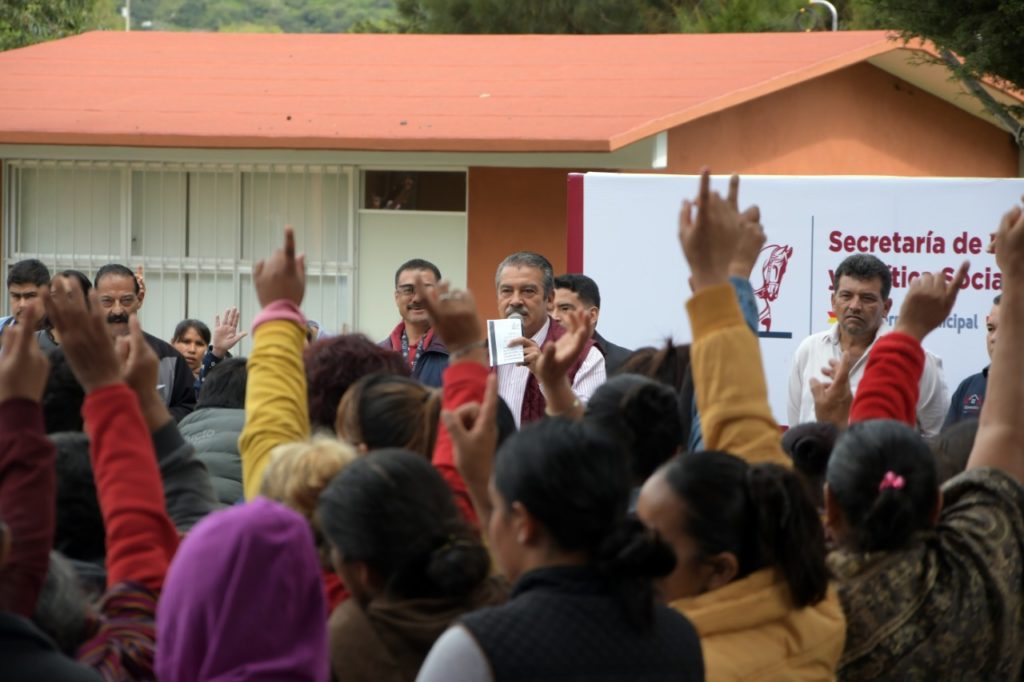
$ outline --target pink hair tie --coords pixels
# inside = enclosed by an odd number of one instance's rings
[[[887,471],[879,485],[879,492],[890,488],[899,490],[905,486],[905,480],[903,477],[896,474],[891,470]]]

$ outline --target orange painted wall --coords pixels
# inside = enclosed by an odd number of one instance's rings
[[[853,174],[920,176],[1018,177],[1018,151],[1007,133],[865,62],[840,71],[678,127],[669,132],[669,173],[695,173],[704,163],[721,173],[804,175]],[[468,283],[476,295],[481,315],[495,315],[493,275],[498,262],[511,251],[527,249],[541,252],[550,258],[557,273],[564,271],[566,251],[566,175],[569,170],[473,168],[469,172]]]
[[[469,170],[468,233],[468,286],[475,296],[480,313],[487,319],[496,316],[495,270],[504,257],[515,251],[528,250],[539,252],[550,259],[557,275],[565,271],[566,263],[566,177],[570,170],[544,169],[474,168]]]
[[[1018,150],[1006,132],[865,62],[672,129],[669,134],[669,171],[673,173],[694,173],[702,164],[710,164],[714,171],[768,174],[862,174],[913,176],[1018,177]]]

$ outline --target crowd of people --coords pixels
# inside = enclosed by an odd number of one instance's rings
[[[38,260],[16,263],[6,278],[12,315],[0,321],[0,671],[3,680],[325,681],[652,680],[1011,680],[1023,673],[1024,487],[1024,209],[1011,207],[991,243],[1005,286],[988,320],[990,366],[949,397],[939,363],[921,344],[952,312],[968,264],[951,277],[926,274],[910,283],[895,326],[884,325],[891,304],[889,271],[872,255],[850,257],[835,270],[833,300],[837,325],[802,342],[791,369],[788,431],[773,419],[757,336],[758,312],[748,278],[766,238],[757,206],[740,210],[738,177],[722,198],[703,172],[697,197],[682,202],[678,232],[694,295],[686,302],[693,342],[631,351],[597,334],[601,303],[597,284],[580,273],[556,276],[542,254],[518,251],[497,265],[495,288],[498,314],[521,320],[523,362],[491,367],[487,333],[473,294],[450,287],[436,266],[420,258],[401,264],[393,278],[399,322],[386,339],[326,334],[302,314],[306,266],[287,227],[283,246],[253,268],[258,305],[249,357],[231,357],[243,335],[235,307],[212,322],[184,319],[166,342],[143,331],[137,314],[147,291],[142,273],[111,263],[90,278],[74,270],[52,275]]]

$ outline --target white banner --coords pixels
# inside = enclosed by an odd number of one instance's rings
[[[1024,179],[743,176],[740,191],[740,207],[758,203],[768,239],[751,277],[760,312],[759,330],[772,407],[777,421],[786,423],[787,384],[793,353],[806,335],[830,328],[832,270],[851,253],[872,253],[893,269],[891,324],[896,318],[908,283],[921,272],[945,271],[950,276],[964,259],[971,262],[968,280],[949,319],[926,339],[924,346],[941,358],[950,395],[962,379],[986,367],[985,318],[1002,284],[994,259],[983,251],[1004,212],[1024,195]],[[692,338],[683,305],[688,296],[688,270],[677,241],[678,210],[683,199],[697,195],[698,177],[680,176],[587,173],[583,184],[583,272],[595,279],[601,289],[602,303],[599,330],[609,341],[632,348],[663,344],[668,337],[681,344]],[[711,187],[725,195],[728,179],[716,175]]]

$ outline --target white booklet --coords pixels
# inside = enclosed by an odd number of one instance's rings
[[[522,346],[509,347],[509,342],[523,336],[522,320],[517,318],[487,320],[489,361],[491,366],[495,366],[520,363],[524,362],[524,350]]]

